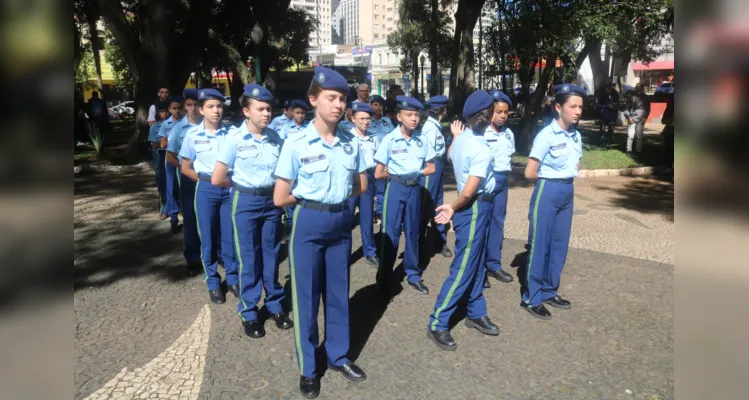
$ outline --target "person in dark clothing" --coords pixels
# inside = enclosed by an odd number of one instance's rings
[[[674,97],[672,93],[668,99],[666,108],[662,117],[662,123],[664,124],[664,128],[661,134],[663,137],[665,144],[665,160],[667,164],[673,165],[674,161]]]
[[[108,112],[106,102],[99,97],[99,93],[93,90],[91,99],[87,102],[86,107],[86,111],[91,121],[95,122],[101,132],[103,132],[107,129],[108,125]]]
[[[610,80],[608,80],[603,84],[601,85],[596,93],[596,107],[599,119],[599,131],[605,145],[609,146],[616,122],[618,112],[619,94],[614,88]]]

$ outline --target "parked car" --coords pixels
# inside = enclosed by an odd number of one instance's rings
[[[674,93],[674,84],[671,82],[663,82],[656,88],[655,92],[658,93],[660,92],[665,93]]]
[[[135,113],[135,101],[126,101],[110,108],[115,113],[116,119],[120,119],[128,117],[133,117]]]

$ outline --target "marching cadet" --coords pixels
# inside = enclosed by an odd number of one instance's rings
[[[386,135],[391,132],[394,127],[392,122],[389,118],[384,116],[386,100],[381,96],[375,94],[371,99],[371,106],[374,112],[369,130],[375,132],[379,144]],[[380,218],[382,214],[384,193],[386,185],[386,180],[382,179],[375,179],[375,195],[376,199],[375,206],[375,217]]]
[[[165,185],[166,200],[164,213],[170,217],[171,229],[171,233],[178,233],[179,229],[178,222],[178,213],[180,212],[179,191],[177,181],[178,177],[178,173],[177,169],[174,165],[167,162],[166,157],[162,165],[165,169],[166,187]],[[166,150],[168,143],[168,138],[173,126],[181,120],[183,107],[183,99],[178,96],[173,96],[169,102],[169,111],[172,117],[162,122],[158,135],[160,139],[160,145],[162,150]]]
[[[187,178],[181,170],[181,157],[179,153],[185,136],[189,130],[202,122],[202,117],[198,109],[198,90],[193,88],[186,88],[183,93],[185,113],[185,117],[173,126],[168,138],[166,160],[179,169],[179,175],[180,198],[183,211],[183,231],[184,245],[183,252],[187,265],[187,271],[189,275],[196,275],[203,270],[200,253],[201,247],[199,235],[197,229],[197,221],[194,207],[195,193],[195,181]]]
[[[278,117],[274,118],[268,126],[271,130],[272,129],[277,132],[285,125],[293,121],[293,100],[286,100],[284,103],[284,113]]]
[[[211,184],[211,177],[218,158],[224,146],[228,145],[229,126],[222,125],[224,96],[214,89],[203,89],[199,91],[198,102],[199,111],[203,117],[203,121],[187,133],[179,153],[182,159],[181,170],[186,177],[196,182],[194,204],[201,247],[201,257],[204,269],[204,277],[209,293],[209,298],[213,303],[222,304],[226,301],[225,295],[221,288],[221,278],[217,270],[219,248],[226,272],[226,282],[229,291],[240,298],[237,271],[237,264],[233,239],[233,228],[231,212],[231,199],[229,189]]]
[[[366,261],[374,267],[379,267],[379,259],[377,255],[373,229],[374,197],[375,193],[374,180],[374,170],[375,166],[374,155],[378,147],[378,141],[374,132],[368,130],[374,111],[368,103],[354,102],[352,106],[352,119],[355,126],[351,133],[359,139],[360,151],[366,161],[367,169],[367,189],[359,195],[349,199],[349,206],[353,215],[357,204],[359,208],[359,225],[361,234],[363,254]]]
[[[367,190],[366,162],[359,150],[358,139],[336,125],[345,110],[346,97],[350,90],[344,77],[335,71],[317,66],[308,93],[310,102],[315,110],[315,118],[302,133],[297,135],[283,146],[275,172],[277,178],[273,201],[277,207],[297,205],[294,214],[295,221],[289,241],[289,266],[291,278],[296,350],[300,372],[300,391],[305,398],[315,398],[319,393],[320,386],[316,367],[315,352],[319,344],[317,317],[321,295],[325,296],[325,345],[328,363],[331,369],[341,372],[347,380],[362,381],[368,376],[347,357],[349,346],[349,264],[351,252],[351,231],[353,216],[347,199]]]
[[[233,188],[232,215],[235,248],[239,265],[239,279],[240,299],[238,309],[245,335],[251,338],[265,337],[265,330],[258,318],[258,304],[264,287],[266,294],[264,304],[278,328],[284,330],[289,329],[294,325],[282,308],[284,291],[278,279],[279,252],[282,232],[281,221],[282,210],[273,204],[274,179],[273,175],[284,140],[274,131],[267,128],[272,112],[273,95],[265,88],[255,83],[245,86],[242,100],[242,110],[247,120],[238,128],[234,129],[228,141],[222,148],[212,175],[211,183],[216,186]],[[227,177],[231,169],[232,175]]]
[[[303,100],[296,100],[291,100],[292,106],[292,114],[293,118],[291,122],[283,125],[277,132],[282,139],[287,140],[291,136],[304,130],[308,124],[305,120],[309,107]]]
[[[421,239],[425,239],[427,226],[433,219],[434,209],[443,204],[443,171],[445,163],[445,157],[446,150],[445,141],[440,124],[441,119],[445,116],[448,100],[446,96],[441,95],[430,98],[426,105],[428,112],[428,117],[422,128],[422,135],[428,140],[429,146],[433,147],[436,156],[434,159],[435,171],[434,175],[421,177],[420,183],[429,195],[428,200],[423,203],[421,230]],[[446,240],[447,225],[432,223],[439,234],[435,241],[440,254],[444,257],[453,257],[452,251],[448,248]]]
[[[495,185],[493,195],[494,195],[490,223],[487,231],[486,262],[486,275],[505,283],[513,282],[513,278],[510,274],[502,270],[501,254],[504,238],[504,228],[508,198],[508,181],[511,170],[511,157],[515,150],[515,144],[513,132],[505,126],[512,104],[509,96],[499,90],[495,90],[490,93],[494,103],[491,122],[485,131],[484,137],[490,147],[493,160]],[[484,283],[484,287],[491,287],[487,279]]]
[[[149,127],[149,134],[148,139],[151,144],[153,155],[153,165],[159,197],[160,209],[159,207],[160,219],[163,220],[170,217],[164,211],[166,200],[166,193],[165,189],[166,183],[165,170],[164,166],[165,152],[161,149],[160,140],[158,133],[163,121],[167,119],[169,115],[169,102],[159,102],[154,105],[155,109],[155,123]]]
[[[581,135],[575,128],[583,109],[584,90],[575,84],[563,84],[555,87],[554,105],[558,118],[539,132],[534,141],[525,171],[525,178],[536,181],[529,208],[529,254],[523,283],[521,307],[537,318],[548,320],[553,316],[543,304],[562,309],[571,309],[571,303],[558,295],[561,274],[566,260],[571,230],[574,191],[573,182],[579,171],[579,163],[582,156],[582,144]]]
[[[485,91],[476,91],[468,97],[463,109],[463,115],[470,129],[463,131],[463,124],[458,121],[453,122],[451,129],[456,137],[448,153],[453,165],[459,195],[452,203],[443,205],[437,208],[438,214],[435,219],[438,223],[445,224],[453,219],[456,240],[455,247],[455,257],[450,268],[450,272],[437,297],[434,311],[430,317],[427,335],[440,349],[453,351],[457,348],[457,344],[450,334],[448,322],[460,301],[467,297],[467,317],[465,321],[466,326],[477,329],[484,334],[495,336],[499,334],[499,329],[487,316],[486,300],[483,295],[483,281],[485,272],[482,263],[487,237],[486,232],[490,222],[494,184],[491,150],[483,134],[492,118],[493,98]]]
[[[405,228],[405,246],[404,265],[409,285],[421,294],[428,294],[429,290],[423,282],[418,261],[418,246],[421,202],[420,177],[435,173],[434,149],[418,129],[419,113],[424,107],[417,99],[404,96],[397,96],[397,117],[402,125],[385,136],[374,157],[376,163],[375,178],[388,180],[385,192],[381,231],[382,240],[377,282],[384,294],[390,296],[390,289],[402,224]]]
[[[339,127],[347,132],[350,132],[354,127],[354,125],[351,120],[352,115],[352,111],[351,111],[353,103],[354,102],[352,102],[347,103],[347,104],[344,116],[338,125]]]

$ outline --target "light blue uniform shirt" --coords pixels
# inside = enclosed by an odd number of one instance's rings
[[[343,131],[349,132],[354,128],[354,124],[349,120],[348,119],[344,119],[339,122],[338,125],[339,128],[345,130]]]
[[[438,121],[431,117],[428,117],[422,128],[422,135],[426,137],[429,141],[430,145],[434,150],[437,158],[442,158],[446,151],[445,140],[442,134],[442,130],[440,125]]]
[[[292,119],[287,118],[285,114],[283,114],[273,119],[267,127],[277,132],[279,132],[281,128],[285,125],[289,123],[293,123]]]
[[[249,188],[266,188],[275,184],[274,173],[284,141],[276,132],[268,128],[264,129],[262,139],[258,140],[247,128],[247,124],[243,123],[239,128],[234,128],[227,142],[222,148],[217,161],[224,163],[233,171],[232,183]]]
[[[383,138],[389,133],[393,130],[394,126],[391,120],[387,117],[383,116],[379,121],[372,117],[370,126],[368,130],[375,131],[377,139],[381,144]]]
[[[160,143],[160,140],[158,136],[158,133],[162,123],[163,122],[159,121],[149,127],[149,130],[148,141],[154,143]]]
[[[366,163],[359,149],[358,138],[338,127],[332,146],[322,139],[313,124],[309,124],[302,133],[284,143],[275,172],[276,177],[295,181],[291,191],[295,197],[306,200],[330,204],[336,204],[341,203],[350,197],[355,174],[361,173],[366,170]]]
[[[536,137],[529,157],[538,159],[540,163],[538,175],[540,178],[559,179],[573,178],[578,176],[578,170],[577,165],[582,156],[582,142],[580,133],[576,130],[571,133],[564,131],[556,120],[541,130]]]
[[[171,131],[174,125],[180,121],[181,120],[176,120],[176,121],[171,117],[168,118],[168,119],[162,122],[161,127],[159,131],[158,136],[168,140],[169,134]]]
[[[196,123],[196,125],[190,124],[186,116],[182,119],[173,126],[168,138],[168,144],[166,150],[177,154],[178,161],[181,165],[181,158],[182,158],[179,154],[184,138],[189,130],[193,127],[198,126]]]
[[[374,157],[375,162],[386,165],[390,175],[396,175],[408,178],[412,178],[419,177],[426,162],[433,160],[436,156],[433,148],[429,146],[427,140],[417,128],[409,139],[404,138],[401,132],[401,128],[399,127],[394,129],[387,135],[383,139]]]
[[[481,179],[475,194],[488,193],[493,192],[495,185],[493,160],[489,144],[483,135],[479,135],[471,130],[467,129],[453,141],[450,157],[453,165],[457,186],[458,193],[462,192],[469,176],[475,176]]]
[[[213,134],[208,134],[205,129],[203,121],[197,126],[189,129],[183,141],[179,156],[193,161],[193,169],[199,173],[212,174],[219,155],[228,142],[231,125],[224,125]]]
[[[354,128],[349,132],[358,138],[359,142],[359,147],[365,161],[367,170],[374,168],[376,164],[374,160],[374,155],[379,147],[379,143],[374,132],[368,129],[364,138],[358,135],[356,128]]]
[[[513,132],[508,127],[502,127],[501,131],[497,132],[491,125],[485,129],[484,137],[490,146],[494,164],[494,171],[497,172],[511,171],[511,157],[515,150],[515,144]]]
[[[305,129],[309,122],[304,121],[301,126],[297,125],[293,121],[290,123],[288,123],[282,126],[277,132],[280,137],[285,140],[289,139],[296,134],[301,132]]]

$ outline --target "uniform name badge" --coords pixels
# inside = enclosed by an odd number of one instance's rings
[[[305,165],[316,162],[321,161],[326,159],[326,157],[323,153],[318,155],[307,157],[305,157],[301,159],[302,164]]]

